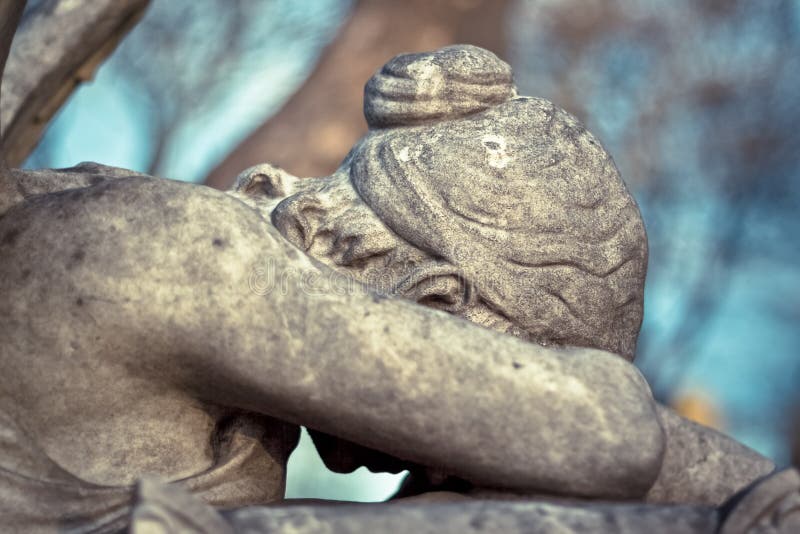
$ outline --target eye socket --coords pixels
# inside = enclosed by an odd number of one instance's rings
[[[338,237],[334,243],[333,255],[335,259],[335,263],[339,265],[358,268],[363,267],[379,258],[384,258],[393,248],[392,244],[377,236],[366,234],[352,234]]]
[[[475,296],[472,286],[458,273],[444,271],[440,273],[433,272],[423,273],[419,278],[406,284],[401,292],[405,297],[425,306],[455,314],[459,314],[472,305]]]
[[[455,307],[457,304],[457,300],[453,294],[434,294],[423,297],[416,302],[424,306],[449,312],[453,312]]]
[[[455,278],[448,276],[437,276],[426,280],[418,286],[416,299],[418,303],[448,311],[459,304],[463,290],[462,286]]]

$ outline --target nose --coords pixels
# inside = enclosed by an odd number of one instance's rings
[[[319,229],[323,209],[307,195],[300,194],[286,199],[278,204],[271,214],[273,224],[287,240],[297,247],[305,251],[309,250]]]

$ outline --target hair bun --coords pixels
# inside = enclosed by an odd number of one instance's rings
[[[470,45],[456,45],[425,53],[400,55],[393,58],[369,80],[365,87],[364,114],[370,128],[379,128],[416,125],[467,116],[484,110],[516,96],[511,67],[489,51]]]

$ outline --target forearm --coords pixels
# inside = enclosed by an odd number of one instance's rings
[[[559,350],[537,346],[488,331],[453,317],[398,300],[378,298],[356,290],[339,296],[327,291],[311,292],[293,285],[286,296],[263,297],[257,316],[278,315],[280,324],[288,327],[288,338],[278,345],[263,343],[276,330],[237,329],[236,350],[215,347],[212,365],[221,367],[209,376],[227,380],[228,388],[220,388],[221,380],[213,385],[215,394],[230,396],[227,401],[303,424],[423,465],[436,466],[483,486],[623,498],[643,495],[652,484],[661,461],[662,435],[646,383],[634,368],[615,355],[593,350]]]
[[[354,285],[348,286],[303,258],[277,265],[298,270],[292,276],[277,276],[283,282],[267,292],[252,291],[247,264],[276,252],[274,243],[259,250],[237,247],[237,241],[218,227],[216,231],[229,246],[204,258],[212,262],[202,271],[229,270],[226,283],[194,291],[213,313],[209,322],[191,324],[192,357],[178,367],[194,390],[209,401],[240,406],[302,424],[422,465],[435,466],[479,485],[525,491],[561,492],[576,495],[625,498],[643,495],[655,479],[661,459],[663,438],[647,385],[635,369],[616,355],[586,349],[560,350],[533,345],[405,301],[377,297]]]
[[[659,418],[665,431],[667,446],[663,464],[657,480],[647,495],[647,501],[657,503],[694,503],[719,506],[737,492],[776,469],[772,461],[721,433],[688,420],[666,407],[658,405]]]
[[[634,367],[613,354],[584,349],[558,350],[527,343],[405,301],[378,297],[331,275],[281,239],[269,224],[240,202],[212,190],[151,179],[114,180],[64,196],[43,198],[14,213],[15,223],[25,228],[18,241],[37,234],[23,256],[32,265],[61,265],[70,268],[67,284],[62,269],[42,270],[37,280],[54,306],[72,304],[94,320],[82,325],[88,344],[93,335],[107,343],[107,352],[97,361],[91,353],[79,354],[91,366],[101,365],[110,372],[133,372],[211,403],[249,409],[315,428],[423,465],[435,466],[482,486],[603,497],[634,497],[644,495],[657,474],[663,447],[662,435],[647,385]],[[252,278],[264,265],[275,268],[276,284],[268,292]],[[52,223],[73,229],[64,238],[46,230]],[[18,258],[7,266],[22,278],[25,265]],[[80,321],[82,315],[64,310],[65,319]]]

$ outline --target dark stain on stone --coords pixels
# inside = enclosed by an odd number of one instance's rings
[[[214,247],[223,248],[225,245],[225,241],[221,238],[217,238],[212,239],[212,244]]]
[[[78,297],[75,302],[76,306],[81,307],[84,305],[84,302],[82,298],[80,297]]]
[[[22,280],[26,280],[30,275],[31,274],[31,270],[29,269],[23,269],[21,272],[21,278]]]
[[[106,191],[106,187],[100,187],[95,184],[92,184],[92,187],[89,188],[89,192],[87,194],[87,198],[99,198],[105,195]]]
[[[475,530],[482,531],[486,525],[485,517],[481,515],[476,515],[471,518],[469,523],[471,527]]]
[[[296,248],[292,246],[287,246],[289,247],[284,247],[286,254],[289,259],[296,259],[300,258],[300,256],[299,252]]]
[[[0,244],[10,246],[14,244],[19,236],[20,232],[19,228],[11,228],[3,237],[1,241],[0,239]]]
[[[385,295],[375,292],[376,293],[372,293],[372,298],[373,302],[378,303],[382,301],[387,299],[388,297]]]
[[[513,360],[512,364],[514,368],[515,369],[519,369],[523,367],[523,366],[521,363],[514,361]]]
[[[69,260],[66,265],[66,269],[70,270],[74,268],[82,262],[85,258],[85,252],[82,248],[77,249],[70,255]]]

